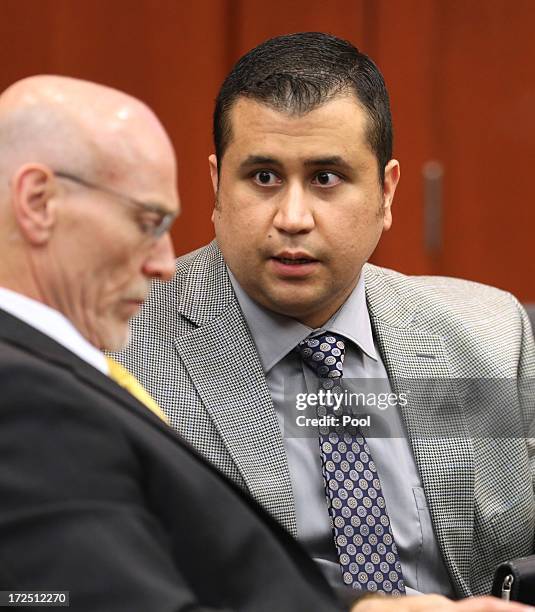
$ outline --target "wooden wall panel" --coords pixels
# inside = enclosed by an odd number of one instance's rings
[[[535,302],[535,261],[532,236],[535,223],[535,207],[532,202],[532,171],[535,147],[535,42],[532,35],[535,22],[535,3],[530,0],[434,0],[404,0],[404,11],[394,11],[391,0],[379,0],[375,5],[378,34],[376,48],[370,50],[385,75],[391,94],[396,137],[395,154],[401,161],[402,177],[395,202],[393,229],[383,239],[373,258],[378,263],[412,273],[428,273],[462,277],[498,286],[513,292],[523,301]],[[443,192],[442,247],[436,254],[427,251],[424,236],[424,207],[423,164],[436,159],[443,167]]]
[[[175,246],[178,253],[184,253],[207,243],[214,236],[211,220],[214,198],[209,175],[208,156],[213,152],[212,137],[212,117],[214,102],[219,87],[227,72],[229,63],[228,50],[228,5],[232,0],[222,2],[210,0],[190,2],[165,2],[165,9],[154,11],[154,3],[147,0],[152,8],[152,18],[146,22],[153,42],[149,58],[153,82],[151,93],[154,97],[153,105],[173,136],[179,163],[179,184],[183,207],[183,213],[177,222],[174,237]]]
[[[535,250],[534,246],[535,208],[533,191],[535,151],[535,3],[530,0],[490,0],[477,4],[454,1],[440,5],[442,29],[440,35],[442,46],[440,91],[441,115],[444,119],[438,127],[444,163],[448,173],[445,177],[445,241],[442,268],[448,274],[470,278],[502,287],[515,293],[524,301],[535,302]]]
[[[305,31],[324,31],[349,40],[358,46],[366,43],[365,30],[368,0],[272,0],[268,3],[263,0],[235,0],[232,26],[234,35],[232,39],[232,49],[235,60],[253,47],[274,36]]]
[[[384,234],[373,257],[374,263],[414,274],[428,274],[433,272],[433,258],[426,251],[424,237],[424,221],[422,177],[422,170],[425,163],[435,158],[438,154],[433,127],[435,123],[434,84],[437,77],[435,62],[437,54],[434,34],[437,16],[436,3],[428,0],[406,0],[403,4],[404,10],[392,10],[392,3],[387,0],[377,0],[374,6],[375,16],[372,21],[376,26],[376,33],[370,54],[384,75],[390,95],[394,130],[394,157],[400,161],[401,175],[393,206],[393,225],[389,232]]]
[[[38,2],[34,0],[0,0],[0,55],[1,59],[0,82],[0,91],[13,82],[24,76],[50,71],[52,64],[52,50],[50,42],[53,16],[49,2]]]

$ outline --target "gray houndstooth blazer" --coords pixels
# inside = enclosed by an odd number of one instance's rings
[[[259,358],[230,283],[224,261],[215,241],[207,246],[178,259],[176,275],[170,283],[155,283],[148,301],[133,322],[130,346],[116,357],[137,376],[165,410],[173,426],[205,456],[252,495],[295,536],[296,524],[290,477],[281,434]],[[494,568],[500,561],[534,552],[535,516],[533,482],[535,447],[524,435],[532,420],[533,396],[523,392],[522,412],[509,396],[497,402],[479,386],[476,403],[462,384],[448,393],[414,393],[402,413],[428,502],[436,536],[453,584],[459,596],[488,593]],[[490,381],[535,380],[535,348],[529,322],[517,299],[502,291],[467,281],[435,277],[410,277],[368,264],[364,268],[367,300],[374,333],[393,387],[400,392],[409,381],[484,379]],[[484,433],[487,422],[500,425]]]

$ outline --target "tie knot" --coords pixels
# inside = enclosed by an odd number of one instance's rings
[[[319,378],[337,379],[342,377],[343,373],[343,365],[345,349],[345,344],[343,338],[332,333],[328,333],[317,336],[307,338],[298,344],[297,349],[305,364],[311,368]]]

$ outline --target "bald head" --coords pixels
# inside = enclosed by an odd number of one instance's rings
[[[118,349],[124,344],[128,322],[146,296],[151,278],[168,279],[174,271],[174,255],[167,227],[178,210],[175,155],[168,136],[154,113],[142,102],[122,92],[94,83],[58,76],[35,76],[17,82],[0,95],[0,285],[42,302],[66,315],[88,340],[100,348]]]
[[[165,157],[173,158],[172,147],[166,133],[154,114],[145,104],[126,94],[108,87],[85,81],[60,76],[34,76],[17,82],[0,95],[0,176],[7,178],[19,166],[25,163],[37,162],[44,163],[54,169],[61,168],[72,173],[83,173],[94,178],[110,176],[113,180],[120,173],[129,172],[139,163],[159,164]]]

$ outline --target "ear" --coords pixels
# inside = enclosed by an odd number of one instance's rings
[[[385,176],[383,186],[383,227],[384,231],[389,230],[392,224],[392,214],[391,209],[395,192],[400,176],[400,165],[398,161],[392,158],[385,167]]]
[[[27,241],[36,246],[46,244],[50,238],[56,219],[56,209],[52,197],[55,193],[53,175],[48,167],[37,164],[26,164],[17,170],[12,179],[11,185],[12,201],[14,215],[21,232]]]
[[[219,177],[218,176],[218,163],[216,155],[213,154],[208,157],[211,178],[214,194],[217,198]]]
[[[211,219],[213,223],[214,221],[215,213],[218,208],[218,186],[219,182],[218,169],[218,163],[216,155],[214,153],[208,157],[211,179],[214,193],[215,197],[215,205],[212,214]]]

